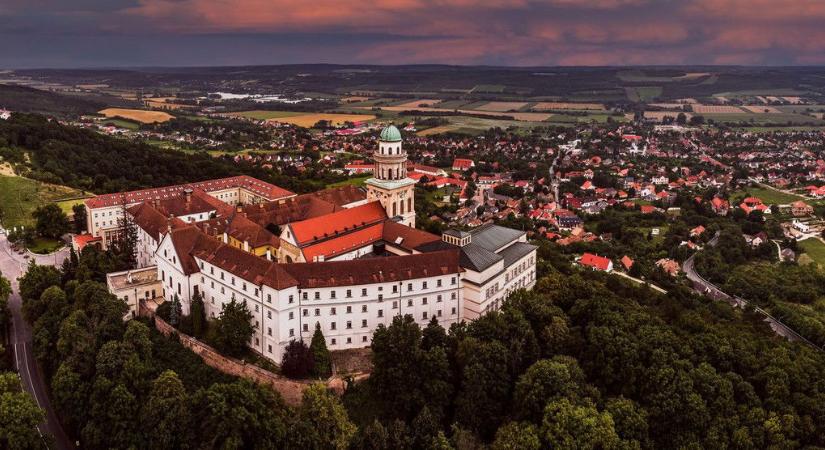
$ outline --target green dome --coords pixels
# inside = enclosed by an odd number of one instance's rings
[[[382,130],[380,134],[380,140],[386,142],[397,142],[402,140],[400,132],[394,125],[389,125]]]

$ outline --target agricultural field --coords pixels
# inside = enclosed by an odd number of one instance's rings
[[[338,126],[342,125],[346,122],[364,122],[376,119],[376,115],[366,114],[348,114],[326,113],[314,113],[310,114],[305,114],[269,119],[267,120],[283,123],[287,123],[302,127],[309,128],[313,126],[318,122],[323,120],[328,121],[334,126]]]
[[[659,86],[650,86],[648,87],[639,87],[633,88],[636,92],[636,94],[640,101],[645,102],[652,100],[662,95],[663,88]]]
[[[648,119],[653,119],[658,121],[662,121],[664,117],[671,117],[675,119],[681,111],[644,111],[644,117]],[[688,112],[684,113],[688,120],[694,115]],[[629,118],[629,119],[633,119],[633,114],[631,113],[625,116]]]
[[[822,268],[825,269],[825,243],[816,238],[810,238],[799,242],[798,243],[798,247],[804,251],[806,255],[810,258]]]
[[[560,102],[537,102],[530,110],[537,111],[566,110],[595,110],[602,111],[606,109],[603,104],[595,103],[582,103]]]
[[[140,126],[140,123],[130,120],[126,120],[118,118],[113,118],[111,119],[106,119],[102,121],[102,125],[112,125],[121,128],[132,130],[138,130]]]
[[[265,120],[303,115],[308,114],[301,112],[279,111],[257,110],[253,110],[249,111],[243,111],[226,114],[230,116],[243,117],[255,120]]]
[[[420,107],[431,107],[435,105],[442,100],[436,99],[417,99],[419,100],[408,101],[398,104],[392,106],[397,106],[404,107],[410,109],[414,109]]]
[[[693,112],[700,114],[743,114],[743,109],[739,107],[735,106],[723,105],[701,105],[697,104],[692,106]]]
[[[517,121],[524,121],[539,122],[547,120],[553,115],[546,113],[524,112],[499,112],[468,109],[462,109],[450,109],[450,111],[455,111],[466,114],[483,115],[496,117],[499,116],[508,116]],[[397,106],[385,106],[379,108],[383,111],[396,111],[394,112],[408,111],[408,108]],[[437,108],[428,107],[418,108],[414,109],[423,113],[430,112],[443,112],[445,108]],[[369,108],[360,108],[364,110]],[[472,106],[472,104],[466,106]]]
[[[750,105],[752,106],[742,106],[742,108],[749,112],[759,114],[777,114],[783,112],[778,109],[774,107],[770,106],[756,106]]]
[[[494,93],[503,93],[507,86],[502,85],[486,84],[482,84],[480,85],[476,85],[470,92]]]
[[[785,113],[763,114],[746,113],[742,112],[737,114],[728,113],[714,114],[703,114],[706,119],[722,123],[731,123],[746,122],[757,125],[762,124],[774,124],[807,125],[825,125],[825,121],[809,116],[798,114]]]
[[[33,220],[30,214],[38,207],[50,203],[59,202],[69,198],[77,198],[83,195],[80,191],[64,186],[48,184],[22,177],[0,175],[0,209],[2,216],[0,220],[5,228],[10,228],[18,226],[33,226]]]
[[[171,114],[160,111],[153,111],[133,109],[117,108],[107,108],[98,112],[108,118],[114,118],[118,117],[142,123],[148,123],[165,122],[175,118]]]
[[[735,192],[731,196],[731,198],[735,199],[734,203],[737,204],[743,199],[748,196],[753,196],[761,199],[764,203],[769,205],[776,204],[789,204],[798,200],[803,199],[803,197],[783,192],[768,188],[758,187],[749,187],[749,188]]]
[[[480,106],[474,109],[482,111],[507,112],[510,111],[517,111],[529,104],[526,102],[503,102],[493,101]]]

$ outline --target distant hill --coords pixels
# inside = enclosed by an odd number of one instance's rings
[[[109,102],[58,94],[21,86],[7,85],[0,84],[0,107],[17,112],[29,112],[60,116],[73,116],[92,113],[109,106]]]

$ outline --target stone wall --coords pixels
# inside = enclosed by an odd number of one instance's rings
[[[205,343],[185,334],[181,333],[168,323],[158,316],[152,315],[157,330],[166,336],[176,333],[181,344],[201,357],[204,363],[224,373],[244,378],[260,384],[270,386],[282,396],[286,403],[294,406],[300,404],[304,391],[311,383],[291,380],[240,360],[222,355],[216,350]],[[340,384],[331,379],[327,385],[339,392]],[[144,313],[143,307],[140,313]]]

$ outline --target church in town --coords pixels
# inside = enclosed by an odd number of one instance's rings
[[[92,244],[106,248],[119,235],[124,220],[135,225],[138,269],[108,275],[109,289],[130,305],[130,315],[136,315],[140,300],[179,300],[186,315],[193,295],[202,295],[209,318],[219,316],[222,306],[232,300],[245,301],[254,318],[255,332],[249,343],[253,350],[278,363],[286,346],[293,339],[309,340],[319,324],[331,350],[367,347],[378,324],[388,325],[394,316],[410,314],[422,327],[434,318],[445,327],[463,320],[472,320],[498,307],[514,289],[531,289],[535,283],[536,247],[527,242],[526,232],[489,224],[468,231],[450,230],[439,236],[415,228],[414,181],[407,176],[407,157],[399,130],[391,125],[382,130],[374,156],[374,176],[366,181],[364,188],[349,186],[300,195],[250,177],[242,176],[139,191],[103,195],[86,200],[88,234],[75,238],[76,247]]]

